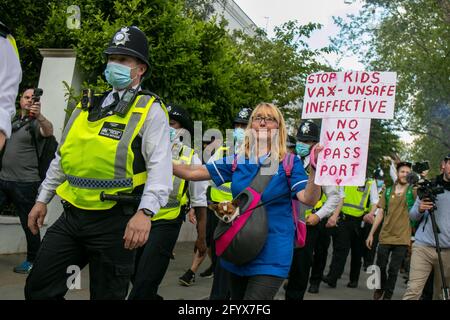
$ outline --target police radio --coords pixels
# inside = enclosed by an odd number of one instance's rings
[[[113,111],[113,113],[118,115],[121,117],[125,117],[131,107],[132,103],[133,103],[138,92],[138,90],[137,89],[129,88],[123,95],[121,99],[116,106]]]
[[[92,100],[94,95],[93,91],[90,89],[83,89],[82,91],[81,106],[83,110],[89,110],[92,108],[93,104],[93,100]]]

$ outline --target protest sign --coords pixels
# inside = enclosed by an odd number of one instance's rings
[[[315,179],[315,183],[319,185],[358,186],[364,185],[367,162],[368,148],[371,119],[364,119],[352,118],[344,119],[328,118],[322,120],[322,125],[320,143],[324,148],[319,155]]]
[[[343,117],[363,118],[392,119],[394,115],[394,110],[396,86],[396,72],[375,72],[353,71],[346,71],[344,72],[334,72],[310,74],[307,78],[306,83],[302,114],[302,119],[327,118],[334,117],[345,118]]]

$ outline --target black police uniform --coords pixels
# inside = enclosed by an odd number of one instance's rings
[[[328,219],[322,219],[317,225],[313,226],[307,225],[307,229],[305,247],[294,249],[293,261],[290,270],[288,283],[286,289],[285,296],[286,300],[303,300],[307,287],[309,278],[311,286],[319,286],[326,265],[328,250],[330,243],[330,234],[331,230],[325,227]],[[310,141],[319,142],[319,129],[316,124],[309,120],[301,123],[297,135],[297,140],[302,141]]]

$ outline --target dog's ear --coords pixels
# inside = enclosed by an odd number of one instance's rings
[[[209,209],[215,211],[216,213],[218,209],[218,205],[214,203],[212,203],[208,205],[208,207]]]

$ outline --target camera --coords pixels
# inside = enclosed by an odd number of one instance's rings
[[[39,88],[37,88],[33,90],[35,91],[34,92],[32,97],[33,103],[41,101],[40,100],[40,98],[43,94],[43,89]]]
[[[430,169],[428,161],[425,161],[421,162],[417,162],[412,166],[412,170],[415,172],[420,174]]]
[[[417,187],[417,194],[420,200],[427,199],[434,203],[438,194],[444,193],[444,188],[438,184],[435,180],[431,180],[431,181],[421,177],[417,172],[411,172],[407,177],[408,183],[412,186]]]
[[[36,104],[35,103],[40,101],[40,99],[43,94],[43,89],[39,88],[35,88],[33,93],[32,100],[32,104]],[[35,117],[33,113],[29,113],[29,118],[31,119]]]

